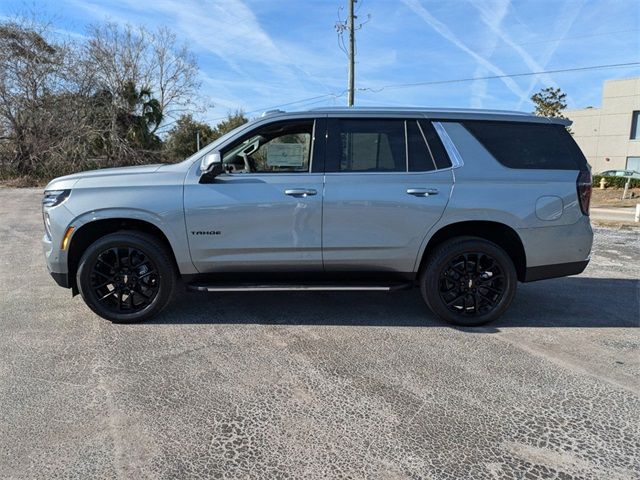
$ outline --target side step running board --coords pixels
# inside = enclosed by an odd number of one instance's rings
[[[412,288],[412,283],[378,284],[216,284],[200,284],[196,283],[187,285],[187,289],[191,291],[208,292],[226,292],[249,291],[389,291],[404,290]]]

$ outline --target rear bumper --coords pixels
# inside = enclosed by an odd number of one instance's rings
[[[558,264],[530,267],[526,268],[524,282],[530,282],[534,281],[567,276],[580,274],[584,271],[588,264],[589,260]]]
[[[589,263],[593,239],[593,233],[588,216],[582,215],[578,221],[572,224],[522,229],[518,230],[526,255],[526,267],[523,281],[527,282],[579,274],[583,272]]]

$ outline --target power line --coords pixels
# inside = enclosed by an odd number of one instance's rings
[[[378,93],[386,89],[393,89],[456,83],[460,83],[478,80],[486,80],[530,76],[545,74],[573,72],[605,69],[610,68],[627,68],[636,66],[640,66],[640,62],[629,62],[627,63],[609,64],[542,71],[480,77],[476,77],[435,81],[400,84],[389,84],[376,89],[368,87],[362,87],[357,89],[360,91],[369,91],[373,93]],[[348,90],[344,90],[338,93],[331,93],[309,97],[286,103],[261,108],[243,113],[248,114],[259,113],[288,106],[299,104],[313,104],[318,103],[330,98],[340,98],[346,94]],[[211,118],[211,121],[223,120],[227,117]]]
[[[640,62],[630,62],[628,63],[611,64],[561,69],[532,72],[528,72],[500,75],[454,79],[435,81],[385,85],[378,88],[363,87],[357,89],[363,91],[369,91],[376,93],[386,89],[394,89],[415,87],[454,83],[459,83],[480,80],[486,80],[521,77],[548,74],[572,72],[604,69],[611,68],[625,68],[635,66],[640,66]]]
[[[331,93],[309,97],[294,101],[290,102],[261,108],[250,111],[242,112],[247,115],[257,113],[261,113],[266,111],[278,109],[284,107],[301,103],[302,104],[315,100],[322,99],[318,101],[323,101],[329,97],[337,98],[342,96],[346,93],[346,89],[339,94]],[[226,116],[211,119],[211,121],[223,120],[227,118]],[[316,101],[311,103],[317,103]]]
[[[344,43],[344,39],[343,34],[347,27],[347,22],[342,20],[341,16],[341,12],[344,8],[341,4],[338,8],[337,14],[338,20],[334,27],[337,33],[338,43],[339,48],[340,48],[348,58],[348,52],[346,47]]]

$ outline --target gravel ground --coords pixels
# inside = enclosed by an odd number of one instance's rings
[[[592,263],[581,276],[522,285],[507,316],[489,327],[474,329],[451,328],[439,322],[424,306],[417,291],[392,293],[343,293],[181,294],[158,320],[140,325],[113,325],[93,315],[80,299],[57,287],[46,272],[39,244],[42,233],[39,190],[0,189],[0,402],[0,478],[336,478],[435,479],[561,478],[640,479],[640,231],[597,229]]]

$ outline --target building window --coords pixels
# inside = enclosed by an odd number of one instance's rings
[[[632,114],[632,119],[631,128],[630,139],[640,139],[640,123],[639,119],[640,111],[633,111]]]
[[[630,171],[640,172],[640,157],[627,157],[626,164],[626,170],[632,170]]]

